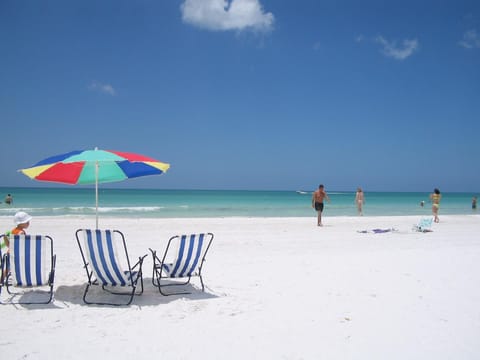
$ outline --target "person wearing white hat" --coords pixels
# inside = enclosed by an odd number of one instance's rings
[[[26,235],[25,229],[29,227],[30,221],[33,218],[28,213],[21,211],[15,214],[14,218],[14,222],[17,226],[12,230],[6,232],[0,241],[0,247],[3,254],[4,251],[8,252],[9,244],[9,235]]]
[[[12,235],[24,235],[26,234],[25,229],[29,227],[30,221],[33,218],[28,213],[21,211],[20,211],[15,214],[14,218],[14,222],[16,226],[11,232]]]
[[[9,252],[10,241],[7,239],[11,235],[26,235],[25,229],[30,225],[30,221],[33,218],[24,211],[18,211],[13,218],[13,222],[17,225],[12,231],[7,231],[0,241],[0,247],[1,253],[5,252]],[[3,271],[2,279],[7,275],[10,266],[8,258],[7,259],[6,267]]]

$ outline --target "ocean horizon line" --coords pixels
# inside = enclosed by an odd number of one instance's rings
[[[218,189],[196,188],[168,188],[146,187],[109,186],[104,184],[99,184],[98,191],[107,190],[121,190],[144,191],[221,191],[244,192],[294,192],[299,193],[303,192],[312,193],[318,188],[310,189],[301,188],[297,189]],[[38,189],[68,189],[93,189],[96,187],[92,184],[80,185],[65,185],[63,184],[56,186],[48,184],[49,185],[27,186],[0,186],[0,189],[27,189],[31,190]],[[433,188],[429,190],[368,190],[368,188],[362,187],[364,193],[433,193]],[[473,195],[480,194],[480,190],[476,191],[458,190],[452,191],[442,191],[442,193],[463,194],[471,193]],[[340,193],[355,193],[358,187],[356,187],[351,190],[327,189],[327,194]]]

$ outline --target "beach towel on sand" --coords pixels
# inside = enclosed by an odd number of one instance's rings
[[[377,234],[382,233],[393,232],[397,230],[393,228],[385,229],[380,229],[376,228],[378,229],[366,230],[356,231],[359,233],[373,233]]]

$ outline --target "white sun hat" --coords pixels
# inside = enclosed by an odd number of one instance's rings
[[[19,212],[17,212],[14,217],[14,222],[16,225],[23,224],[24,224],[30,221],[33,218],[28,213],[21,211]]]

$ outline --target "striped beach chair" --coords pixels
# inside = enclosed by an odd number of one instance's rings
[[[153,257],[153,270],[152,281],[153,285],[157,287],[162,295],[170,295],[187,294],[191,293],[184,290],[174,292],[166,292],[162,290],[166,287],[179,286],[183,286],[188,284],[192,277],[199,277],[201,283],[202,291],[204,291],[204,285],[202,275],[202,269],[206,255],[209,249],[214,236],[212,233],[198,233],[200,234],[180,235],[174,236],[169,239],[167,246],[162,259],[159,258],[155,250],[150,249]],[[177,281],[177,279],[186,279],[186,281]]]
[[[143,293],[143,285],[142,266],[145,255],[139,258],[136,264],[132,268],[127,249],[124,234],[117,230],[98,230],[80,229],[76,231],[76,237],[84,265],[87,275],[87,284],[84,293],[83,300],[86,304],[109,305],[130,305],[135,295],[139,295]],[[96,301],[91,301],[87,299],[87,294],[91,286],[100,286],[105,291],[111,294],[117,295],[128,296],[127,303],[122,303],[98,300]],[[138,283],[140,280],[140,290],[138,290]]]
[[[50,236],[36,235],[11,235],[9,238],[9,252],[3,255],[2,268],[2,277],[3,285],[9,294],[14,296],[6,302],[18,304],[47,304],[52,301],[53,295],[56,256],[53,252],[53,240]],[[13,300],[18,296],[21,296],[18,301]]]

